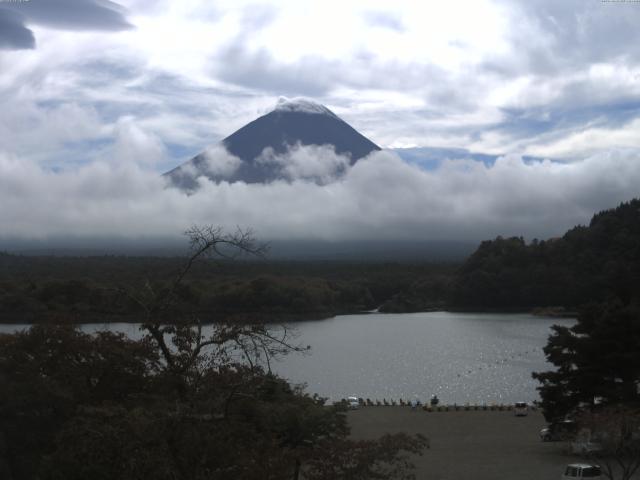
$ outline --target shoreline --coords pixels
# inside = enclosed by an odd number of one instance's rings
[[[488,314],[524,314],[539,317],[566,319],[575,319],[579,314],[575,311],[558,311],[552,308],[516,309],[473,309],[451,308],[442,308],[416,311],[397,312],[375,311],[377,310],[357,311],[317,312],[309,313],[276,313],[234,312],[226,314],[209,315],[209,320],[202,321],[202,325],[210,325],[221,322],[224,318],[238,321],[239,318],[246,317],[253,318],[260,321],[249,321],[239,322],[246,324],[258,323],[269,324],[295,323],[313,321],[323,321],[340,316],[363,315],[394,315],[441,312],[449,313]],[[24,325],[53,324],[88,325],[120,323],[130,324],[141,323],[140,315],[131,314],[123,315],[88,315],[83,319],[78,318],[81,314],[44,314],[44,319],[34,321],[30,318],[24,319],[0,317],[0,325]]]

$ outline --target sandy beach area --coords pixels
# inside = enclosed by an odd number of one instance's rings
[[[437,412],[414,411],[409,407],[391,407],[365,407],[348,413],[353,438],[360,439],[375,438],[385,433],[420,433],[430,438],[430,448],[421,456],[415,458],[416,478],[423,480],[495,480],[506,479],[531,480],[560,479],[566,463],[585,462],[579,457],[565,453],[567,446],[565,442],[542,442],[539,438],[539,430],[546,425],[541,412],[530,412],[526,417],[516,417],[512,411],[459,411]]]

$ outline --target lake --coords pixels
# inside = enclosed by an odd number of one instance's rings
[[[274,370],[294,383],[306,382],[308,391],[336,400],[350,395],[374,399],[420,398],[423,402],[436,393],[443,403],[512,403],[516,401],[532,401],[539,398],[531,372],[551,369],[542,351],[553,324],[572,325],[574,320],[519,314],[429,312],[408,314],[366,314],[337,316],[326,320],[298,322],[287,326],[297,330],[297,343],[311,346],[310,354],[291,354],[272,364]],[[105,328],[125,332],[133,338],[140,336],[136,324],[84,324],[81,329],[90,332]],[[22,325],[0,325],[0,331],[9,332],[26,327]]]

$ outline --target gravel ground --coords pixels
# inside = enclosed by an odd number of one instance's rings
[[[510,411],[461,411],[437,412],[413,411],[408,407],[365,407],[348,413],[353,438],[360,439],[376,438],[385,433],[421,433],[429,438],[431,446],[422,456],[415,458],[416,478],[423,480],[507,480],[559,480],[567,463],[584,462],[583,458],[565,454],[566,444],[562,442],[540,442],[538,431],[546,424],[540,412],[531,412],[525,417],[516,417]]]

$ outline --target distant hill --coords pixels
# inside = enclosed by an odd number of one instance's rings
[[[263,160],[265,155],[282,155],[294,146],[327,145],[333,147],[336,154],[348,156],[350,165],[372,152],[381,148],[365,137],[323,105],[304,99],[280,100],[275,110],[251,122],[222,140],[221,144],[233,157],[230,167],[224,171],[210,166],[210,152],[204,152],[165,174],[176,187],[190,189],[196,187],[196,178],[203,175],[215,181],[224,180],[231,182],[264,183],[285,178],[281,170],[272,162]]]
[[[451,292],[453,306],[472,308],[526,308],[556,306],[574,308],[586,303],[615,299],[625,303],[640,302],[640,199],[634,199],[615,208],[595,214],[588,226],[578,226],[568,231],[563,237],[544,241],[533,240],[529,245],[521,238],[499,238],[489,241],[484,241],[459,270]]]

